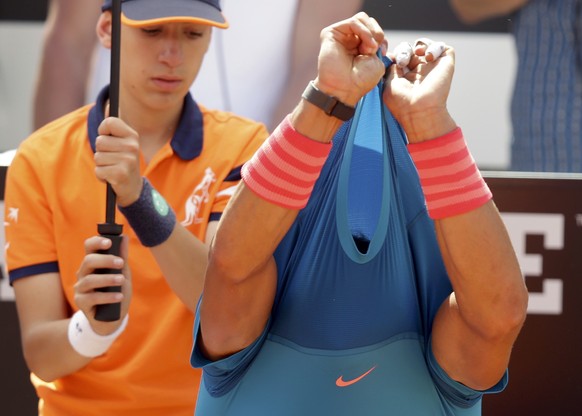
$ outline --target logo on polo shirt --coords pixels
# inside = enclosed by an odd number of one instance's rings
[[[9,206],[8,211],[7,220],[15,224],[18,222],[18,216],[19,210],[18,208],[10,207]],[[9,224],[7,221],[3,224],[6,226],[10,225]]]
[[[206,168],[204,177],[200,183],[195,187],[185,204],[185,219],[180,223],[184,226],[188,226],[194,223],[200,223],[202,220],[199,215],[202,205],[209,201],[209,189],[212,183],[216,182],[216,175],[210,167]]]

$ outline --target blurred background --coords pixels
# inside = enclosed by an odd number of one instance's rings
[[[510,33],[511,15],[492,19],[484,23],[468,26],[461,23],[452,11],[447,0],[365,0],[363,9],[378,20],[385,30],[392,50],[401,40],[411,42],[420,37],[429,37],[455,46],[457,59],[456,73],[449,102],[451,112],[464,131],[471,151],[493,191],[517,252],[530,292],[530,305],[526,325],[516,345],[509,372],[510,383],[505,393],[483,398],[483,416],[528,415],[579,415],[577,398],[582,392],[580,351],[582,347],[582,335],[578,330],[582,313],[582,258],[578,255],[582,242],[582,175],[508,175],[511,128],[509,110],[512,88],[517,67],[514,42]],[[11,153],[32,131],[32,105],[34,84],[39,62],[44,20],[47,12],[46,0],[0,0],[0,218],[3,214],[4,180]],[[16,311],[4,268],[0,267],[0,398],[0,416],[31,416],[36,414],[37,401],[22,357]],[[0,247],[4,247],[3,229],[0,229]]]
[[[365,0],[363,9],[377,19],[386,30],[391,49],[401,41],[413,42],[419,37],[429,37],[442,40],[455,47],[457,54],[457,67],[450,99],[450,107],[458,122],[463,128],[473,154],[480,167],[494,169],[505,169],[508,165],[510,126],[508,107],[515,69],[515,56],[513,43],[508,30],[508,18],[495,19],[483,24],[468,26],[461,24],[450,9],[447,0]],[[42,37],[42,25],[46,16],[46,0],[21,0],[15,1],[1,0],[0,5],[0,152],[13,149],[32,132],[32,97]]]

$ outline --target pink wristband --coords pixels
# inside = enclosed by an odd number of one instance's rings
[[[241,173],[242,178],[246,186],[263,199],[279,206],[291,209],[300,209],[305,207],[324,164],[331,149],[331,143],[322,143],[308,138],[295,131],[290,122],[290,116],[287,116],[250,160],[244,164]]]
[[[439,138],[418,143],[408,144],[408,150],[418,171],[429,215],[432,219],[441,219],[464,213],[475,209],[484,204],[492,198],[491,192],[482,177],[468,149],[460,127]]]

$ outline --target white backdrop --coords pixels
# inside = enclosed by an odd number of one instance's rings
[[[513,41],[510,34],[446,32],[423,32],[388,31],[387,36],[392,48],[403,40],[412,42],[420,36],[440,39],[454,46],[457,52],[457,67],[450,99],[450,111],[463,129],[473,155],[481,168],[497,170],[507,169],[509,159],[509,140],[510,134],[509,103],[516,65]],[[0,22],[0,151],[13,149],[31,132],[32,118],[32,95],[35,73],[39,60],[39,50],[42,33],[42,22],[14,23]]]

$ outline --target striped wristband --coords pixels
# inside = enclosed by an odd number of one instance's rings
[[[241,175],[245,185],[261,198],[267,201],[282,207],[292,209],[301,209],[305,207],[323,166],[332,147],[331,143],[323,143],[308,138],[302,135],[293,128],[290,122],[290,116],[287,116],[255,154],[242,168]]]
[[[146,247],[153,247],[163,243],[169,238],[173,231],[176,222],[176,218],[174,213],[161,194],[153,188],[147,178],[143,178],[143,186],[139,198],[133,203],[125,207],[118,206],[120,211],[126,218],[131,227],[142,244]]]
[[[441,219],[461,214],[475,209],[484,204],[492,198],[491,192],[482,177],[469,151],[460,128],[457,128],[451,132],[438,138],[418,143],[409,144],[408,149],[419,174],[421,186],[424,194],[429,215],[432,219]]]

